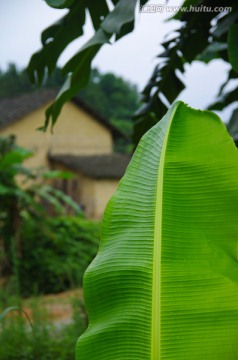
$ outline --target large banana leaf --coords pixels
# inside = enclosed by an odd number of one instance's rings
[[[89,328],[79,339],[76,352],[78,360],[193,360],[197,359],[216,360],[238,360],[238,155],[236,147],[219,118],[211,112],[194,110],[180,102],[176,102],[160,122],[144,135],[120,184],[117,191],[107,206],[102,226],[102,237],[98,254],[86,272],[84,283],[85,298],[89,314]]]

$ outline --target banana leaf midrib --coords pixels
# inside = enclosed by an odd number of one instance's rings
[[[164,166],[167,146],[169,134],[173,119],[180,102],[178,102],[171,108],[171,112],[168,114],[169,118],[162,148],[159,167],[158,171],[157,188],[156,200],[155,215],[154,238],[154,251],[153,266],[153,270],[152,309],[152,314],[151,337],[151,360],[160,359],[160,346],[161,328],[160,330],[161,303],[160,299],[161,293],[161,283],[160,279],[161,261],[162,228],[163,207],[163,190],[164,170]]]

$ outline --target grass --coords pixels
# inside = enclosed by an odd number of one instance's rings
[[[87,321],[82,296],[82,290],[76,290],[61,294],[55,295],[50,295],[39,298],[31,298],[24,301],[17,298],[11,298],[8,306],[16,305],[21,307],[29,316],[33,325],[33,331],[26,317],[23,313],[15,310],[8,313],[0,323],[0,360],[73,360],[75,357],[75,346],[77,339],[86,327]],[[3,309],[1,304],[1,311]]]

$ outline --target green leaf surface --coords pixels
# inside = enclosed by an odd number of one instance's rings
[[[225,81],[221,86],[219,90],[218,96],[221,96],[222,95],[225,88],[229,83],[230,80],[237,79],[238,77],[238,73],[231,68],[229,72],[226,80]]]
[[[190,8],[190,6],[199,6],[198,1],[196,0],[186,0],[182,3],[182,7]],[[184,11],[182,11],[181,9],[171,18],[169,19],[180,20],[184,15]]]
[[[140,7],[144,6],[147,2],[148,4],[148,0],[140,0]]]
[[[83,46],[77,54],[71,58],[69,62],[63,67],[63,73],[66,74],[72,72],[66,81],[52,106],[47,109],[44,129],[46,129],[51,118],[52,120],[52,125],[54,125],[61,110],[64,103],[77,94],[80,89],[86,86],[90,75],[91,63],[97,53],[103,45],[109,43],[112,34],[116,34],[117,38],[121,37],[132,30],[124,26],[133,26],[134,22],[134,13],[137,0],[134,0],[129,3],[124,0],[119,0],[113,11],[107,15],[102,23],[101,28],[98,29],[90,40],[85,44]]]
[[[229,60],[231,64],[233,69],[237,72],[238,72],[238,44],[237,46],[238,38],[238,24],[232,24],[229,29],[228,34],[228,52]]]
[[[74,178],[75,176],[76,175],[71,172],[67,171],[53,170],[49,170],[51,171],[45,172],[42,175],[42,177],[45,179],[66,179],[66,180]]]
[[[99,30],[98,29],[100,26],[103,18],[108,14],[109,10],[106,0],[102,0],[100,1],[88,2],[88,10],[90,14],[93,25],[95,30]]]
[[[226,16],[220,18],[217,23],[215,30],[213,32],[214,37],[217,38],[221,38],[222,36],[226,36],[229,30],[230,26],[236,22],[237,22],[238,17],[238,13],[235,8],[236,7],[233,7],[233,11],[227,14],[226,15]]]
[[[0,159],[0,169],[5,169],[13,166],[13,165],[22,163],[24,160],[32,156],[32,152],[22,148],[18,148],[15,150],[13,150],[9,152]]]
[[[238,108],[236,108],[232,113],[231,117],[227,125],[227,128],[231,136],[232,136],[236,143],[238,142]]]
[[[209,107],[209,109],[215,110],[219,110],[218,111],[225,109],[224,108],[237,101],[238,97],[238,88],[236,88],[234,89],[221,95],[216,102],[212,103]]]
[[[130,0],[130,2],[127,1],[129,0],[120,0],[116,5],[113,11],[107,15],[101,26],[103,30],[107,33],[112,34],[116,34],[116,38],[118,39],[120,38],[129,32],[133,31],[135,7],[136,7],[137,0]],[[130,23],[131,27],[132,28],[124,27]]]
[[[178,95],[185,87],[184,83],[179,79],[175,72],[170,72],[166,79],[166,86],[163,87],[163,93],[164,95],[168,100],[171,103],[175,100]]]
[[[166,97],[170,103],[176,99],[184,87],[183,80],[181,75],[186,69],[185,65],[197,60],[208,62],[215,58],[220,58],[228,63],[227,44],[227,32],[223,32],[230,24],[236,20],[237,12],[237,7],[233,0],[229,5],[232,9],[231,13],[220,0],[217,3],[192,0],[185,0],[176,15],[167,20],[179,20],[179,25],[177,29],[169,33],[166,40],[161,44],[164,48],[158,56],[160,60],[152,76],[143,92],[144,97],[143,102],[149,104],[147,114],[142,116],[138,121],[141,129],[147,127],[143,123],[155,116],[159,119],[161,115],[158,113],[152,114],[154,105],[152,99],[155,92],[158,92],[162,100]],[[217,9],[223,6],[224,12],[218,14]],[[211,9],[209,11],[205,10],[206,6]],[[221,29],[223,34],[218,34]],[[133,139],[138,140],[137,135]],[[170,6],[169,2],[166,6]]]
[[[208,45],[208,46],[202,53],[197,56],[196,60],[202,61],[202,62],[206,63],[206,64],[215,59],[219,59],[221,57],[220,52],[225,51],[227,51],[228,45],[227,47],[227,43],[213,42],[212,43]]]
[[[75,1],[76,0],[45,0],[49,6],[53,7],[54,8],[61,9],[70,7]]]
[[[5,196],[9,194],[10,192],[11,194],[11,189],[8,189],[10,188],[0,183],[0,196]]]
[[[42,49],[35,53],[31,58],[27,68],[27,71],[32,82],[41,84],[44,78],[47,69],[50,75],[55,68],[58,58],[71,41],[75,40],[75,39],[83,34],[83,28],[85,21],[85,14],[84,3],[81,1],[73,6],[69,13],[67,14],[61,19],[43,31],[41,37],[42,45],[43,45]]]
[[[83,45],[79,52],[67,62],[63,69],[63,73],[66,73],[75,71],[75,69],[83,68],[85,61],[87,60],[89,61],[90,56],[92,52],[92,50],[95,46],[98,50],[98,47],[104,44],[109,43],[109,40],[110,36],[105,33],[102,29],[99,29],[92,37],[89,41]]]
[[[199,360],[203,358],[207,360],[236,360],[238,339],[238,224],[237,220],[238,208],[238,154],[234,144],[224,125],[216,115],[210,112],[192,109],[177,101],[158,124],[148,131],[143,137],[116,192],[107,205],[102,225],[101,240],[98,254],[87,270],[84,280],[84,292],[89,315],[89,328],[79,339],[76,351],[76,360]]]
[[[81,36],[84,32],[83,27],[85,23],[85,13],[88,9],[94,27],[96,31],[92,38],[83,46],[76,55],[72,57],[68,63],[64,66],[63,71],[68,77],[56,100],[46,111],[46,118],[44,126],[41,126],[38,130],[45,131],[50,123],[54,125],[64,103],[71,99],[80,89],[86,85],[89,79],[91,68],[91,63],[97,53],[104,44],[108,43],[113,34],[117,40],[132,31],[134,27],[134,16],[137,0],[132,0],[129,2],[126,0],[113,0],[114,7],[110,12],[106,0],[97,0],[97,2],[74,1],[72,0],[47,0],[48,5],[58,8],[70,7],[69,12],[60,20],[51,26],[44,30],[41,37],[43,48],[32,56],[27,69],[31,82],[41,84],[47,74],[51,74],[55,68],[59,57],[68,45],[75,39]]]
[[[88,81],[90,74],[91,62],[103,44],[109,43],[110,35],[106,34],[101,28],[95,34],[81,49],[78,54],[71,58],[69,62],[65,65],[63,69],[63,73],[68,73],[72,71],[72,75],[69,75],[67,79],[63,85],[56,99],[52,105],[47,109],[46,113],[46,117],[45,124],[42,130],[46,130],[51,120],[52,120],[52,127],[55,123],[64,103],[69,100],[78,93],[78,91],[86,85]]]

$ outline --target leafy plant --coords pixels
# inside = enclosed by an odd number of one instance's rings
[[[18,69],[14,63],[10,63],[5,71],[0,69],[0,99],[3,98],[16,96],[21,94],[40,90],[38,86],[34,85],[30,82],[29,77],[26,70],[22,70]],[[42,84],[44,88],[55,88],[60,86],[63,84],[64,80],[61,73],[61,69],[56,67],[50,77],[46,78],[43,84]],[[1,119],[0,122],[1,124]]]
[[[175,31],[167,36],[162,44],[163,50],[158,56],[159,60],[147,84],[142,93],[143,104],[135,115],[134,124],[133,140],[136,145],[143,134],[157,122],[166,112],[169,106],[184,88],[183,74],[187,65],[197,60],[207,63],[215,59],[221,59],[231,66],[227,79],[219,91],[217,101],[211,105],[212,110],[220,110],[236,103],[238,96],[237,81],[238,61],[238,48],[237,44],[238,24],[238,3],[234,0],[224,3],[224,1],[201,0],[193,1],[185,0],[178,12],[168,20],[178,20],[178,26]],[[46,0],[48,5],[58,9],[67,8],[68,12],[61,20],[44,30],[42,34],[42,48],[32,56],[28,66],[28,72],[33,83],[41,83],[46,74],[51,74],[56,66],[59,57],[69,43],[84,33],[85,14],[87,11],[91,18],[95,31],[93,36],[63,67],[63,75],[68,77],[53,104],[48,108],[46,115],[45,130],[50,122],[54,124],[63,105],[68,100],[87,84],[90,73],[91,62],[103,45],[116,41],[134,30],[134,20],[137,10],[146,4],[148,0],[113,0],[110,10],[106,0],[99,0],[95,3],[73,0],[69,1],[59,0]],[[237,110],[232,116],[237,119]]]
[[[214,2],[210,0],[192,1],[185,0],[179,11],[172,17],[168,20],[175,20],[179,21],[179,27],[168,36],[162,44],[163,50],[158,55],[159,60],[147,84],[142,93],[142,97],[144,103],[135,115],[134,138],[134,143],[137,144],[143,134],[152,126],[157,123],[157,119],[162,117],[166,112],[169,104],[171,104],[185,87],[183,75],[186,70],[186,66],[197,60],[208,63],[215,59],[221,59],[231,66],[227,79],[217,94],[218,98],[216,102],[208,107],[214,110],[221,110],[238,100],[237,94],[238,92],[237,86],[234,87],[234,82],[238,77],[236,60],[234,60],[238,50],[237,41],[233,40],[237,33],[238,6],[236,1],[230,1],[226,3],[219,1]],[[189,10],[191,6],[195,10]],[[233,88],[230,92],[231,83]]]
[[[191,109],[181,102],[176,102],[159,123],[144,135],[122,180],[115,194],[108,203],[102,225],[101,240],[98,254],[86,272],[84,280],[84,292],[89,315],[89,328],[79,339],[76,352],[78,360],[109,360],[113,359],[136,360],[157,360],[161,359],[178,360],[197,360],[203,357],[209,360],[237,360],[238,326],[238,268],[237,264],[238,232],[237,214],[238,210],[238,156],[236,147],[218,116],[210,112]]]
[[[68,177],[69,173],[49,172],[39,175],[33,171],[25,167],[22,163],[32,154],[25,149],[18,146],[15,142],[15,138],[13,136],[5,138],[0,137],[0,232],[1,254],[1,272],[3,276],[9,276],[13,275],[17,280],[19,273],[19,265],[23,257],[23,248],[26,246],[24,237],[22,233],[22,226],[26,221],[35,223],[34,233],[30,235],[33,242],[34,236],[47,226],[45,219],[48,214],[49,205],[57,215],[65,214],[65,205],[69,206],[79,216],[83,217],[83,213],[79,206],[70,198],[60,191],[55,189],[48,184],[43,183],[43,180],[55,177]],[[20,287],[16,281],[15,288]]]
[[[43,299],[36,298],[27,300],[27,311],[31,316],[31,322],[34,329],[33,330],[28,320],[23,316],[24,306],[21,300],[21,313],[17,312],[9,314],[12,316],[4,316],[0,321],[0,356],[1,360],[62,360],[72,360],[74,357],[74,346],[77,339],[78,333],[85,330],[86,322],[83,301],[74,295],[72,306],[73,316],[71,323],[67,324],[61,323],[55,323],[50,319],[49,314],[43,304]],[[19,299],[15,298],[13,302],[18,303]],[[1,309],[2,304],[0,304]]]
[[[22,295],[27,296],[41,293],[55,293],[82,285],[82,281],[83,275],[87,267],[97,253],[99,234],[99,223],[90,220],[69,216],[59,216],[43,220],[40,228],[36,221],[28,217],[24,219],[21,229],[21,237],[24,239],[22,251],[22,256],[19,262],[19,282]]]
[[[91,19],[95,32],[92,37],[65,65],[62,70],[63,75],[68,75],[67,79],[61,89],[55,102],[47,109],[46,115],[45,130],[50,122],[54,124],[59,114],[64,103],[77,94],[87,83],[90,77],[91,63],[93,59],[104,44],[109,44],[114,35],[116,41],[132,31],[134,27],[134,14],[137,0],[132,0],[129,2],[126,0],[112,0],[113,7],[110,11],[106,0],[99,0],[95,2],[76,1],[46,0],[48,5],[57,9],[68,8],[68,12],[61,20],[44,30],[41,36],[42,48],[32,56],[28,66],[28,73],[32,82],[41,84],[47,71],[50,75],[55,68],[59,57],[70,42],[83,35],[84,31],[84,27],[87,11]],[[142,5],[147,1],[141,0],[140,3]]]
[[[34,328],[33,326],[30,318],[26,311],[20,307],[16,306],[12,306],[7,308],[1,313],[0,314],[0,322],[6,317],[8,313],[15,311],[19,311],[18,312],[23,314],[26,318],[28,320],[29,324],[34,332]]]

